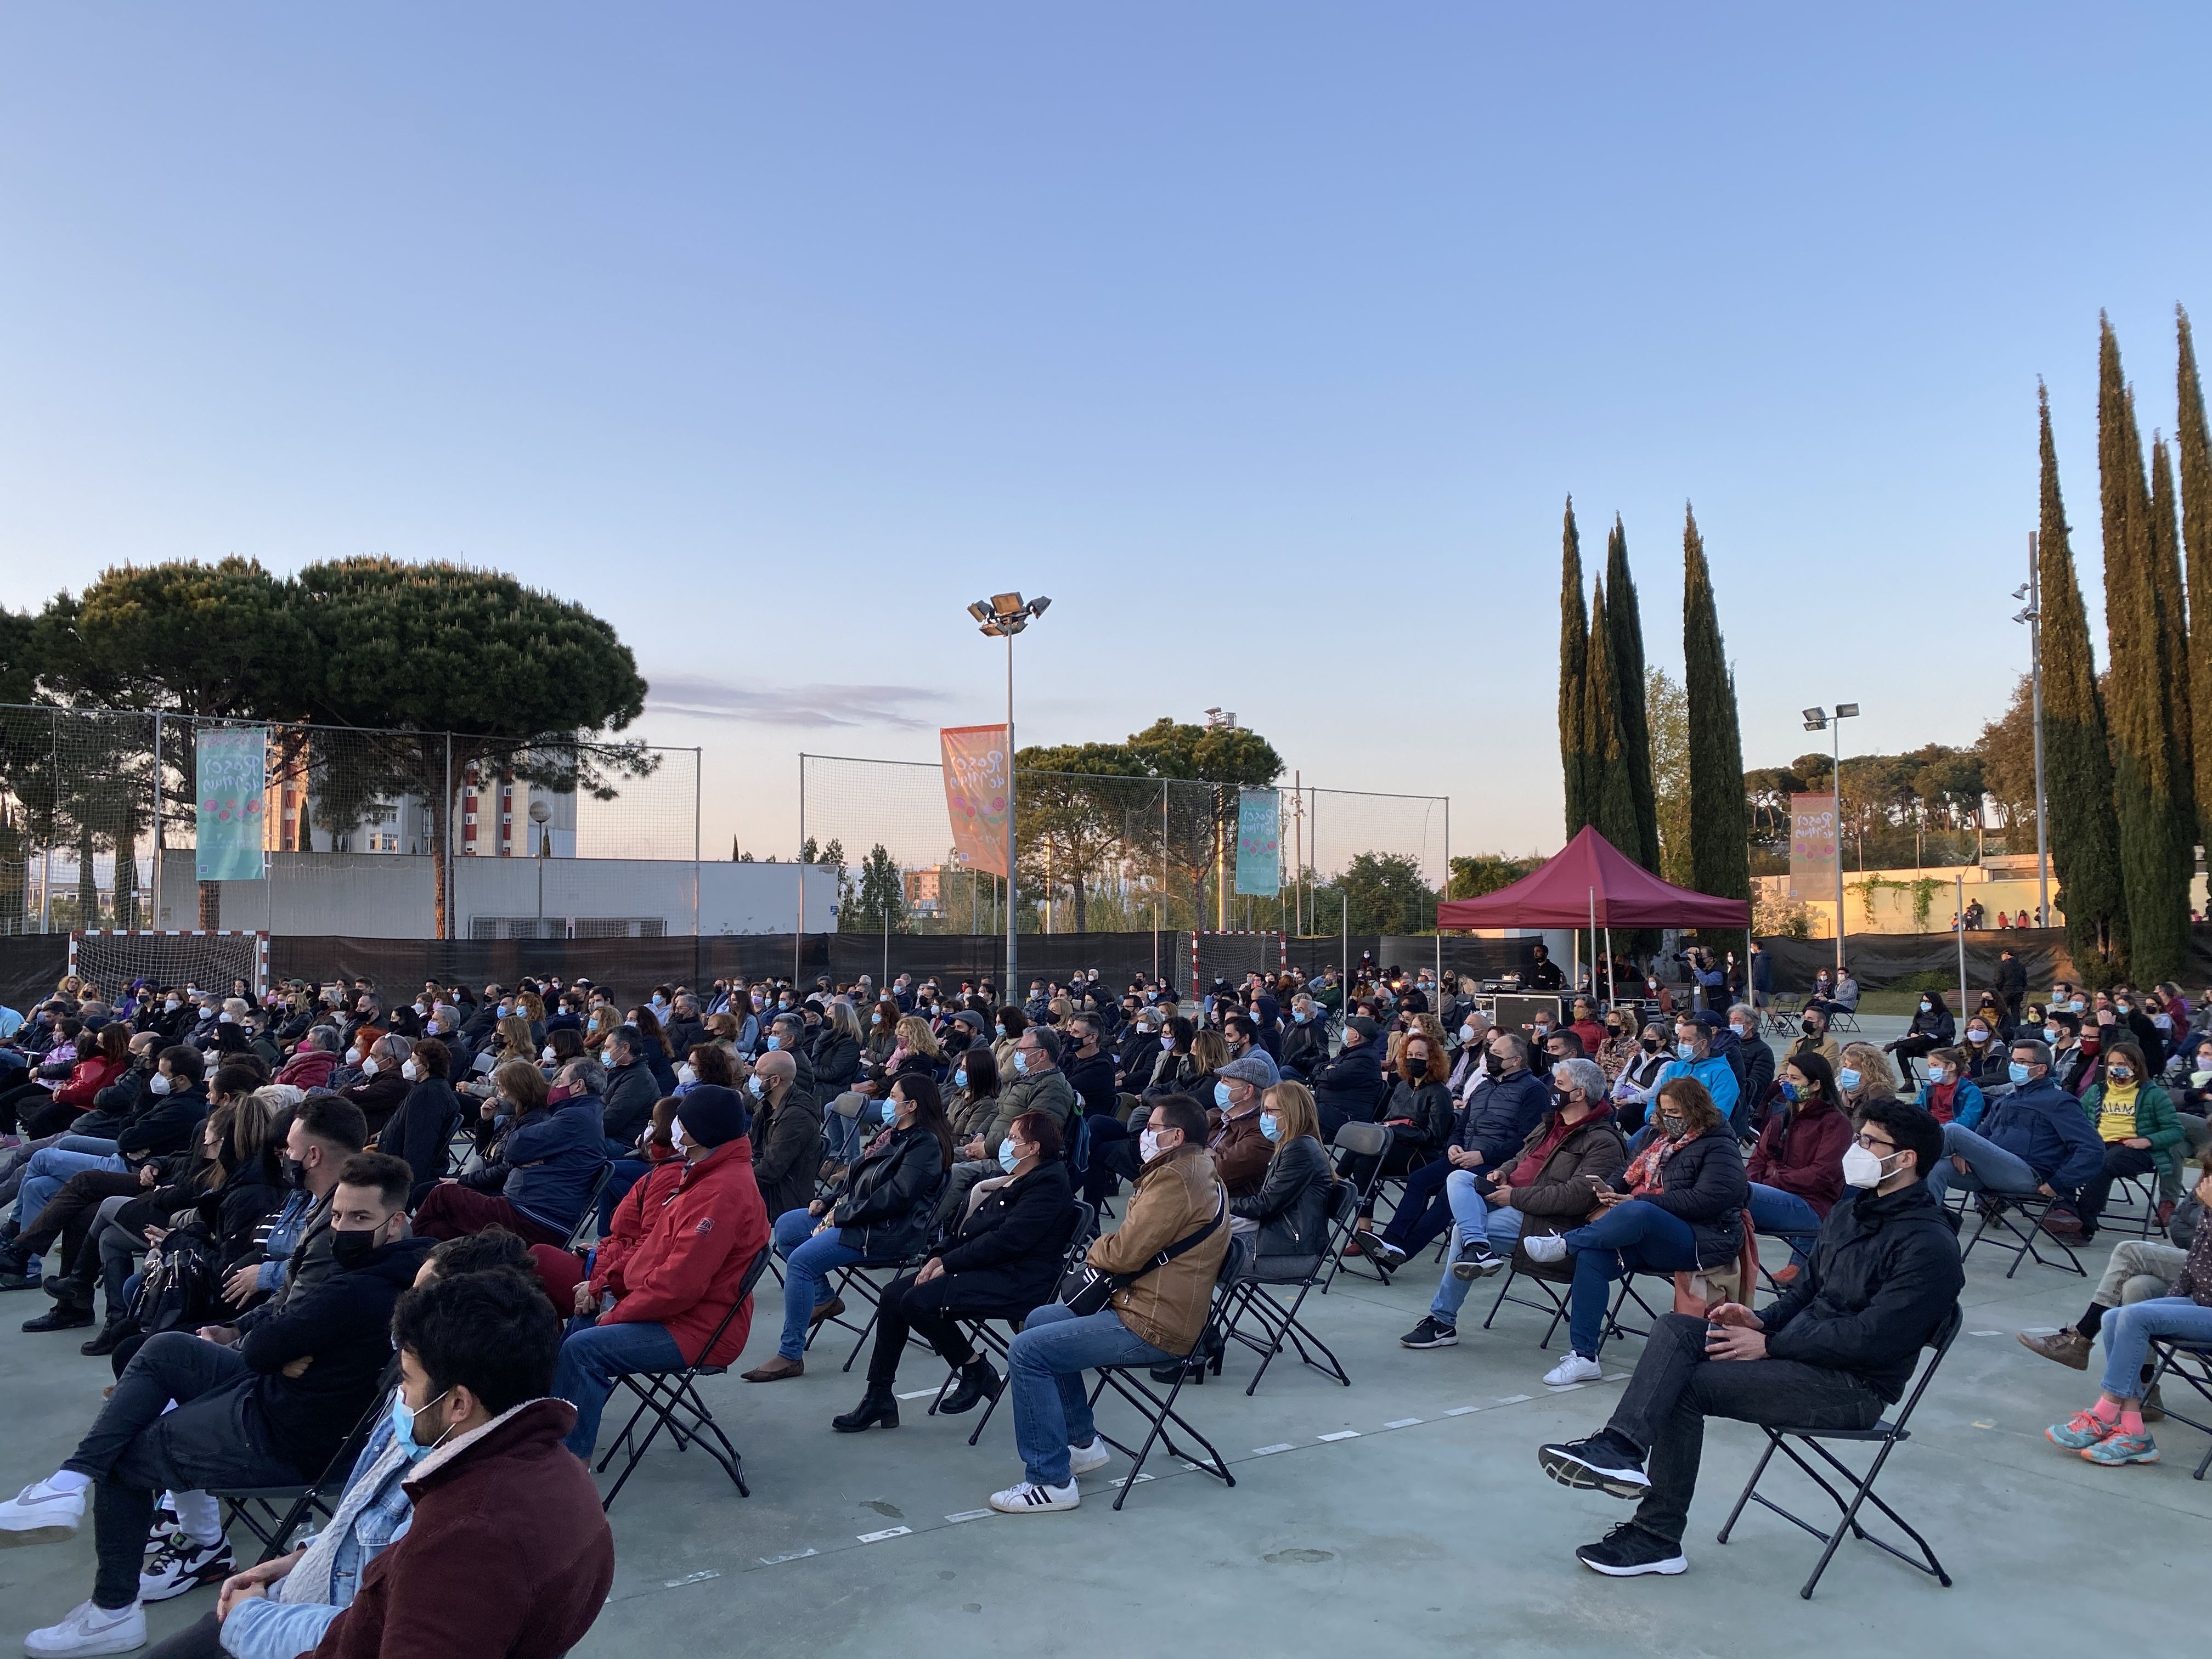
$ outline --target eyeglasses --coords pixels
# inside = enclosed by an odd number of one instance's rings
[[[1897,1148],[1895,1142],[1877,1138],[1863,1132],[1855,1137],[1857,1145],[1867,1151],[1881,1153],[1894,1152]]]

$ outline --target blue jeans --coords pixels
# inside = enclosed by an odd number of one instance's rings
[[[1596,1221],[1570,1231],[1563,1236],[1572,1255],[1574,1275],[1571,1293],[1570,1335],[1574,1352],[1594,1360],[1599,1353],[1613,1281],[1632,1269],[1674,1273],[1698,1266],[1694,1236],[1688,1223],[1645,1200],[1632,1200],[1615,1205]]]
[[[802,1209],[787,1212],[775,1220],[773,1235],[775,1249],[787,1262],[784,1290],[785,1317],[778,1352],[785,1359],[798,1360],[804,1355],[812,1307],[827,1297],[827,1281],[836,1268],[864,1259],[861,1252],[845,1245],[836,1227],[815,1233],[821,1219]]]
[[[2040,1182],[2034,1170],[2024,1160],[1974,1131],[1953,1121],[1943,1125],[1944,1157],[1938,1158],[1925,1179],[1931,1195],[1941,1204],[1950,1185],[1956,1184],[1969,1191],[2028,1195],[2036,1194]],[[1960,1174],[1949,1162],[1952,1157],[1962,1158],[1969,1166],[1968,1173]]]
[[[1510,1255],[1524,1221],[1520,1212],[1506,1205],[1493,1205],[1481,1196],[1473,1171],[1454,1170],[1443,1186],[1455,1225],[1455,1243],[1463,1243],[1486,1237],[1493,1251],[1502,1255]],[[1474,1281],[1458,1279],[1447,1265],[1431,1308],[1431,1316],[1440,1323],[1455,1327],[1457,1316]]]
[[[1782,1237],[1790,1244],[1792,1263],[1802,1270],[1807,1264],[1823,1219],[1803,1198],[1777,1188],[1754,1182],[1750,1184],[1748,1207],[1756,1231]]]
[[[552,1395],[572,1402],[577,1409],[577,1423],[564,1443],[587,1463],[594,1450],[604,1408],[619,1376],[633,1371],[681,1369],[685,1362],[678,1343],[662,1324],[645,1322],[599,1324],[580,1317],[570,1321],[558,1355]]]
[[[120,1173],[128,1169],[125,1160],[117,1153],[115,1142],[94,1137],[64,1136],[58,1142],[34,1153],[27,1165],[17,1195],[16,1215],[25,1227],[75,1174],[89,1169]]]
[[[1439,1157],[1410,1172],[1406,1177],[1403,1193],[1391,1222],[1382,1231],[1381,1240],[1413,1255],[1443,1233],[1456,1218],[1443,1190],[1449,1176],[1467,1176],[1471,1173],[1455,1169],[1446,1158]]]
[[[2185,1338],[2196,1341],[2212,1341],[2212,1310],[2190,1297],[2168,1296],[2128,1304],[2106,1311],[2099,1333],[2107,1352],[2101,1388],[2115,1399],[2140,1399],[2142,1390],[2142,1372],[2146,1361],[2149,1338],[2154,1335]]]
[[[1100,1365],[1152,1365],[1176,1358],[1136,1335],[1111,1308],[1089,1316],[1078,1316],[1064,1304],[1055,1304],[1035,1310],[1009,1347],[1009,1369],[1017,1443],[1029,1481],[1040,1486],[1064,1486],[1071,1480],[1070,1445],[1091,1443],[1097,1431],[1083,1377],[1086,1368]]]

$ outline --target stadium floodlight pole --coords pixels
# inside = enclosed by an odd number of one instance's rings
[[[1025,603],[1018,592],[993,595],[989,599],[973,602],[967,609],[986,636],[1003,636],[1007,643],[1006,765],[1007,769],[1006,994],[1010,1003],[1014,999],[1017,973],[1016,850],[1016,805],[1013,638],[1049,607],[1050,599],[1042,596]]]
[[[154,714],[152,857],[152,927],[157,930],[161,927],[163,829],[162,825],[163,763],[163,714],[158,710]]]
[[[2029,628],[2031,645],[2033,756],[2039,889],[2038,927],[2051,927],[2048,846],[2040,651],[2039,556],[2039,532],[2029,532],[2028,580],[2012,597],[2027,600],[2026,607],[2012,619]]]
[[[1840,721],[1860,715],[1860,706],[1855,702],[1837,704],[1832,720],[1819,707],[1803,709],[1804,729],[1815,732],[1826,729],[1831,731],[1832,762],[1832,821],[1835,841],[1836,887],[1836,967],[1838,981],[1843,975],[1844,961],[1844,890],[1842,844],[1843,830],[1840,805]]]

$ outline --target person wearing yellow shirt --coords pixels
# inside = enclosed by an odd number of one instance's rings
[[[2132,1041],[2110,1043],[2104,1052],[2100,1078],[2083,1096],[2081,1105],[2106,1147],[2102,1169],[2081,1189],[2077,1207],[2084,1241],[2093,1237],[2113,1184],[2119,1178],[2156,1172],[2164,1175],[2182,1153],[2186,1139],[2169,1095],[2153,1079],[2142,1048]]]

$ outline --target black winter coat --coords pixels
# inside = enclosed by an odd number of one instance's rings
[[[1940,1046],[1950,1046],[1956,1041],[1956,1026],[1954,1016],[1947,1006],[1936,1002],[1931,997],[1928,1011],[1916,1011],[1911,1019],[1908,1036],[1931,1037]]]
[[[1378,1039],[1344,1049],[1335,1058],[1316,1066],[1310,1081],[1318,1109],[1326,1120],[1332,1110],[1346,1121],[1374,1121],[1384,1091],[1381,1066],[1382,1044]]]
[[[1318,1019],[1298,1023],[1294,1021],[1286,1028],[1278,1060],[1280,1072],[1303,1080],[1310,1079],[1315,1071],[1328,1060],[1326,1029]]]
[[[1494,1170],[1516,1158],[1553,1104],[1551,1087],[1544,1078],[1523,1068],[1490,1084],[1473,1094],[1468,1113],[1453,1140],[1463,1150],[1481,1152],[1484,1167]]]
[[[463,1112],[459,1100],[446,1078],[430,1077],[417,1080],[378,1137],[378,1150],[402,1158],[410,1165],[416,1187],[441,1179],[448,1170],[451,1138]]]
[[[1318,1261],[1324,1250],[1335,1177],[1325,1149],[1311,1136],[1299,1136],[1279,1146],[1269,1164],[1258,1192],[1231,1200],[1231,1214],[1261,1223],[1256,1255],[1273,1268],[1287,1267],[1294,1261]]]
[[[142,1097],[139,1109],[116,1135],[118,1152],[131,1159],[149,1159],[189,1147],[209,1109],[209,1096],[204,1084],[163,1096],[154,1095],[149,1090]]]
[[[1742,1152],[1733,1131],[1726,1124],[1681,1144],[1661,1166],[1661,1189],[1641,1196],[1690,1224],[1694,1237],[1698,1267],[1711,1267],[1735,1259],[1742,1244],[1742,1212],[1748,1200],[1748,1183]]]
[[[878,1261],[902,1261],[918,1249],[928,1235],[946,1165],[943,1150],[934,1133],[918,1126],[894,1132],[880,1150],[853,1164],[831,1203],[829,1218],[840,1230],[850,1230],[844,1243]]]
[[[1400,1079],[1381,1113],[1382,1121],[1410,1124],[1410,1132],[1401,1130],[1399,1139],[1412,1140],[1421,1152],[1434,1157],[1452,1141],[1455,1115],[1452,1097],[1445,1081],[1428,1079],[1415,1085]]]
[[[861,1048],[856,1037],[837,1032],[834,1027],[824,1027],[824,1034],[816,1044],[812,1053],[816,1097],[824,1099],[850,1089],[860,1070]]]
[[[1066,1164],[1057,1158],[985,1194],[963,1224],[956,1243],[939,1254],[945,1272],[955,1280],[960,1306],[1004,1309],[1024,1315],[1056,1299],[1065,1258],[1079,1216]]]
[[[1849,1189],[1825,1219],[1807,1268],[1778,1299],[1759,1314],[1771,1357],[1857,1374],[1888,1402],[1899,1400],[1913,1373],[1921,1347],[1933,1340],[1956,1309],[1964,1281],[1955,1220],[1931,1197],[1924,1182],[1917,1182],[1889,1194]]]
[[[1103,1051],[1086,1058],[1071,1054],[1061,1062],[1061,1067],[1085,1115],[1113,1117],[1116,1103],[1113,1060]]]
[[[215,1191],[200,1195],[193,1208],[215,1245],[219,1269],[226,1276],[252,1251],[259,1224],[284,1203],[288,1192],[272,1161],[254,1160],[235,1169]]]

